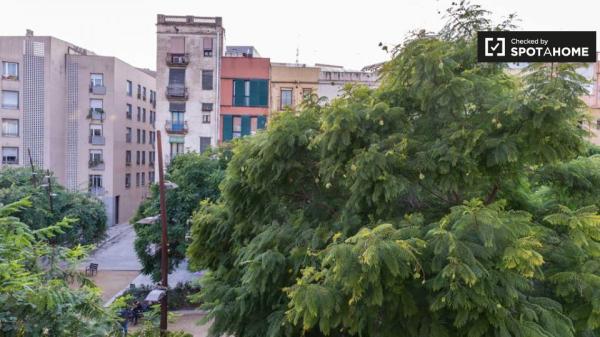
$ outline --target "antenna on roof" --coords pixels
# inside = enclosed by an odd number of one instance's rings
[[[299,47],[297,47],[296,50],[296,64],[299,64]]]

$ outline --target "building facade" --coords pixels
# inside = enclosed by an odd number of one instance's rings
[[[598,57],[596,63],[590,64],[588,68],[582,70],[583,74],[590,82],[588,87],[589,95],[584,97],[583,98],[590,109],[589,120],[582,123],[589,133],[589,138],[591,142],[597,145],[600,145],[600,53],[597,53]]]
[[[305,98],[318,93],[320,69],[316,67],[308,67],[302,64],[271,63],[271,111],[280,111],[284,110],[288,107],[293,108],[297,107]]]
[[[0,37],[0,58],[2,62],[1,97],[0,115],[2,119],[2,133],[0,140],[2,155],[2,165],[14,165],[29,166],[30,162],[41,168],[51,170],[61,184],[72,190],[88,192],[102,200],[106,207],[108,224],[127,222],[147,193],[147,187],[154,178],[152,146],[154,113],[155,81],[152,75],[112,57],[99,56],[89,51],[53,37],[33,35],[30,31],[25,37]],[[141,166],[142,158],[146,165],[127,169],[127,158],[129,151],[133,157],[139,152]],[[130,128],[134,140],[130,143],[126,143],[126,134]],[[135,185],[135,177],[139,173],[139,184]],[[139,143],[134,135],[139,132]],[[134,114],[139,108],[139,117]]]
[[[377,88],[379,85],[379,80],[378,73],[375,71],[364,70],[358,71],[345,69],[341,66],[321,64],[316,64],[315,67],[319,67],[321,70],[319,78],[319,82],[318,91],[319,97],[325,97],[329,101],[340,96],[345,85],[354,83],[366,85],[371,88]]]
[[[227,56],[222,58],[222,68],[220,82],[221,91],[220,112],[220,118],[219,141],[225,141],[244,136],[254,134],[257,130],[265,128],[270,109],[269,104],[269,85],[271,73],[270,59],[258,57],[246,53],[239,56]]]
[[[218,143],[220,87],[218,83],[221,72],[221,58],[223,51],[224,30],[221,17],[204,17],[157,15],[157,126],[162,132],[163,154],[166,164],[179,153],[192,151],[201,152]]]

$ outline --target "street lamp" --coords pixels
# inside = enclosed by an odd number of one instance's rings
[[[152,224],[158,221],[159,217],[161,224],[161,287],[152,291],[158,291],[162,289],[162,293],[155,293],[161,304],[160,332],[161,336],[166,336],[167,330],[167,294],[166,289],[168,289],[168,249],[167,226],[165,189],[174,189],[178,187],[175,183],[164,180],[164,175],[162,149],[161,132],[156,130],[157,152],[158,157],[159,191],[160,214],[142,219],[136,223],[145,224]]]

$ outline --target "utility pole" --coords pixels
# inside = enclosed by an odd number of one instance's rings
[[[161,300],[160,333],[161,337],[165,337],[167,333],[167,301],[168,279],[168,252],[167,229],[166,207],[163,163],[162,148],[161,135],[160,131],[156,131],[158,154],[159,187],[160,207],[160,215],[162,231],[161,242],[161,284],[164,289],[165,293]]]
[[[35,169],[32,158],[30,148],[27,149],[30,164],[32,172],[32,177],[31,179],[33,187],[36,187],[37,182]]]
[[[53,213],[53,209],[52,192],[52,179],[50,170],[47,170],[47,174],[46,174],[48,181],[48,187],[47,191],[49,203],[50,212]]]

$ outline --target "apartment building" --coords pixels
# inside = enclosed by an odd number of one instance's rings
[[[581,70],[581,72],[590,82],[588,87],[589,95],[582,97],[590,109],[589,120],[582,122],[583,125],[589,133],[589,138],[591,142],[597,145],[600,145],[600,53],[597,53],[598,57],[596,62]]]
[[[154,180],[153,164],[154,160],[155,80],[151,73],[136,68],[114,57],[99,56],[85,49],[53,37],[45,36],[34,36],[30,30],[26,36],[0,37],[0,59],[2,66],[0,117],[2,121],[2,133],[0,140],[2,155],[2,165],[29,165],[30,161],[36,166],[53,171],[59,182],[70,189],[90,193],[103,201],[106,207],[109,224],[127,222],[147,193],[149,184]],[[139,152],[139,165],[128,165],[128,158],[136,158]]]
[[[320,69],[316,67],[308,67],[304,64],[275,63],[271,63],[271,111],[280,111],[284,110],[288,107],[293,108],[297,107],[306,97],[310,97],[313,93],[318,94]]]
[[[167,164],[177,154],[189,151],[201,152],[218,143],[220,87],[218,83],[221,72],[221,57],[223,53],[224,30],[221,17],[174,16],[158,14],[157,19],[157,125],[162,133],[163,156]]]
[[[246,51],[253,50],[252,54],[248,52],[238,53],[239,47],[227,47],[226,55],[233,55],[223,57],[220,81],[221,94],[220,107],[220,118],[219,141],[225,141],[256,133],[257,130],[265,128],[269,112],[269,84],[271,76],[271,67],[269,58],[256,57],[257,53],[253,47],[246,47]]]
[[[315,64],[315,67],[319,67],[321,70],[319,78],[319,82],[318,91],[319,97],[324,97],[329,101],[340,96],[345,85],[351,83],[363,84],[371,88],[377,88],[379,85],[379,78],[375,67],[368,67],[359,71],[346,69],[342,66],[322,64]]]

